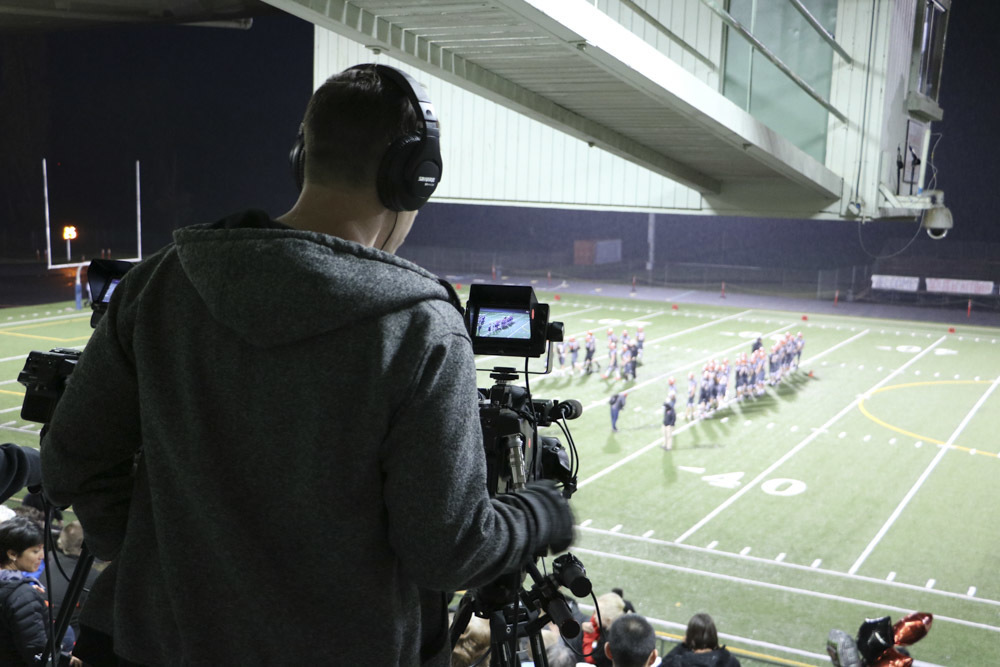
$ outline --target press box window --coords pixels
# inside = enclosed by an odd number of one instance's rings
[[[935,121],[943,119],[943,112],[938,104],[949,15],[951,0],[917,0],[910,80],[910,90],[907,101],[908,109],[913,116],[924,121]]]

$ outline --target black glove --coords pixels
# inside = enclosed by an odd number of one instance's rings
[[[520,510],[527,520],[527,528],[533,542],[532,554],[536,557],[545,557],[549,551],[554,554],[566,550],[573,542],[574,517],[566,500],[557,489],[554,482],[547,480],[530,482],[524,489],[515,493],[498,495],[494,500]]]

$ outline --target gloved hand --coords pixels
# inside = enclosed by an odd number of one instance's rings
[[[536,557],[544,557],[549,552],[555,554],[566,550],[573,542],[574,517],[568,503],[556,487],[555,483],[549,480],[540,480],[528,483],[524,489],[515,493],[498,495],[494,500],[520,510],[527,520],[527,528],[533,542],[532,554]]]

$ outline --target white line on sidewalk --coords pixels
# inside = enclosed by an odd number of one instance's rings
[[[826,430],[854,408],[863,397],[858,397],[824,424],[804,439],[729,498],[675,540],[681,543],[769,476],[775,470],[806,446],[820,434]],[[865,392],[863,396],[868,396],[946,340],[946,336],[941,336],[938,340],[926,348]]]
[[[937,454],[893,512],[888,519],[862,553],[849,570],[849,574],[855,574],[898,518],[946,453],[952,446],[954,442],[989,397],[997,388],[1000,383],[1000,376],[998,376],[969,412],[952,434],[944,446],[940,447]]]

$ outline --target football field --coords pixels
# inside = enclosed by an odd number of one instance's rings
[[[647,340],[635,382],[569,372],[530,377],[535,399],[579,399],[584,415],[569,423],[580,458],[579,488],[572,500],[579,531],[572,551],[583,561],[598,594],[617,586],[661,632],[679,636],[691,615],[702,610],[711,613],[729,647],[771,656],[786,664],[829,665],[823,649],[830,628],[854,634],[865,617],[891,616],[893,623],[912,610],[934,613],[933,630],[910,650],[918,662],[934,665],[1000,665],[1000,579],[992,568],[1000,546],[1000,520],[991,499],[1000,473],[1000,343],[1000,330],[956,324],[953,333],[948,325],[751,309],[610,298],[596,294],[555,294],[538,291],[539,300],[551,304],[551,319],[565,323],[566,338],[594,331],[602,371],[606,362],[605,330],[644,327]],[[83,346],[90,336],[89,313],[64,304],[0,310],[0,441],[36,446],[39,426],[20,419],[24,388],[15,381],[29,350]],[[734,359],[760,335],[764,341],[801,331],[806,339],[800,369],[761,398],[731,404],[702,420],[683,420],[688,375],[712,359]],[[673,452],[661,450],[661,414],[670,376],[676,378],[678,400]],[[608,398],[623,389],[629,394],[615,434],[611,432]],[[477,367],[523,366],[518,359],[478,358]],[[493,382],[482,372],[479,387]],[[557,428],[548,432],[568,444]]]

